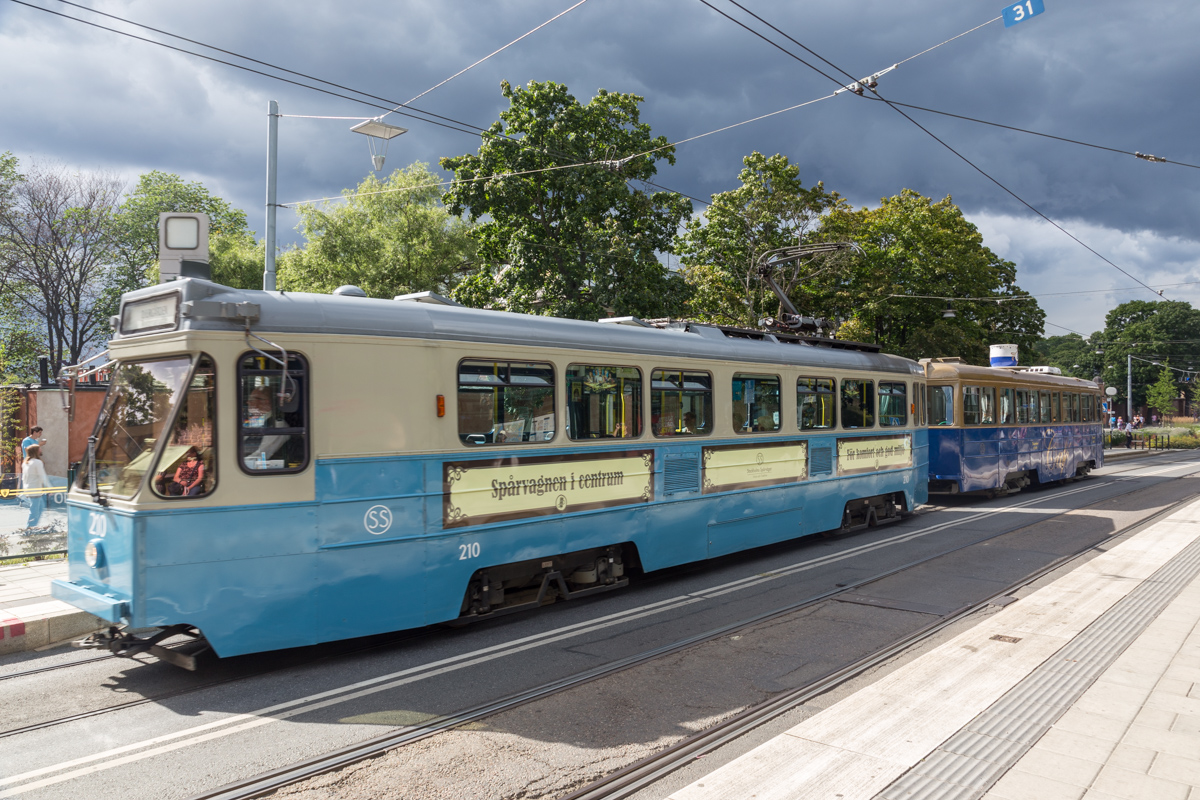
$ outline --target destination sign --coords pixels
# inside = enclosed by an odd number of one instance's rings
[[[801,482],[807,478],[807,463],[808,443],[804,441],[794,442],[773,442],[706,447],[702,448],[703,471],[702,492],[706,494],[732,490]]]
[[[629,450],[607,453],[593,453],[564,456],[520,457],[443,463],[443,528],[452,528],[650,502],[654,499],[654,455],[652,450]]]

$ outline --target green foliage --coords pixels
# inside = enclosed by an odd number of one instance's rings
[[[1127,355],[1133,355],[1133,401],[1135,409],[1147,403],[1147,388],[1161,376],[1152,361],[1170,358],[1176,366],[1187,369],[1200,369],[1200,359],[1195,358],[1200,337],[1200,311],[1183,301],[1131,301],[1119,305],[1106,315],[1106,326],[1102,333],[1105,367],[1103,375],[1105,382],[1119,388],[1123,397],[1127,383]],[[1194,395],[1191,382],[1180,385],[1190,403]]]
[[[641,97],[602,90],[584,106],[562,84],[533,82],[522,88],[502,82],[502,93],[511,105],[483,135],[478,153],[442,159],[441,166],[454,172],[456,180],[443,198],[453,214],[467,213],[476,226],[471,234],[479,244],[478,270],[454,290],[456,299],[473,306],[501,306],[511,310],[585,319],[611,314],[656,317],[679,313],[690,290],[680,277],[666,271],[656,255],[668,250],[680,223],[691,213],[690,202],[676,194],[631,188],[631,183],[652,179],[659,159],[674,163],[674,152],[664,137],[654,137],[638,115]],[[598,161],[620,161],[619,169],[571,165]]]
[[[1170,369],[1168,364],[1162,368],[1157,381],[1148,388],[1146,401],[1152,412],[1156,412],[1161,418],[1175,413],[1175,399],[1179,397],[1180,392],[1174,377],[1174,372]]]
[[[691,218],[676,243],[686,280],[695,290],[687,311],[689,317],[718,323],[754,327],[763,316],[780,314],[780,304],[774,294],[765,291],[755,269],[759,259],[768,251],[812,240],[822,214],[843,204],[836,193],[826,193],[821,183],[810,189],[803,188],[798,166],[790,164],[785,155],[766,156],[755,151],[743,159],[744,166],[739,175],[741,187],[712,195],[712,204],[700,218]],[[772,277],[791,298],[803,276],[811,273],[810,265],[796,261]]]
[[[1028,351],[1041,334],[1044,314],[1036,302],[1016,285],[1016,265],[1000,258],[984,245],[980,234],[948,197],[938,202],[907,189],[896,196],[883,199],[879,208],[853,210],[839,203],[822,219],[821,238],[827,241],[852,241],[862,246],[864,256],[849,260],[845,269],[827,271],[795,292],[798,308],[854,321],[858,332],[870,332],[868,340],[881,344],[887,351],[915,358],[959,355],[970,363],[987,364],[988,344],[1013,343]],[[994,298],[1005,302],[970,301],[955,303],[956,318],[943,319],[944,303],[917,295]]]
[[[244,232],[233,232],[210,235],[209,254],[212,280],[222,285],[240,289],[262,289],[265,256],[265,247],[263,242],[256,241],[251,234]]]
[[[210,235],[253,236],[248,229],[246,213],[213,194],[199,182],[186,182],[178,175],[155,170],[141,175],[134,189],[128,193],[119,207],[110,227],[110,233],[115,264],[113,284],[106,301],[115,309],[121,293],[142,287],[158,280],[158,219],[161,212],[206,213],[210,222]]]
[[[1090,380],[1103,371],[1104,355],[1096,353],[1096,346],[1075,332],[1065,335],[1048,337],[1035,343],[1034,348],[1037,357],[1022,356],[1021,363],[1028,364],[1035,363],[1059,368],[1064,375]],[[1096,333],[1090,338],[1094,341],[1100,341],[1101,333]]]
[[[345,202],[324,207],[302,206],[297,210],[302,220],[299,227],[308,240],[303,248],[284,253],[278,262],[278,282],[281,289],[327,293],[344,284],[358,285],[371,297],[390,298],[399,294],[421,291],[449,292],[473,263],[475,244],[468,225],[440,205],[439,177],[419,162],[392,173],[384,182],[370,175],[353,190],[347,190]]]

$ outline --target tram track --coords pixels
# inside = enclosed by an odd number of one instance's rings
[[[925,556],[799,601],[508,696],[383,735],[192,796],[189,800],[248,800],[459,727],[540,700],[654,660],[847,595],[879,581],[952,554],[1019,533],[1031,527],[1140,491],[1135,488],[1047,516],[1033,523],[1006,530]],[[1190,497],[1174,502],[1157,512],[1110,533],[1104,539],[1057,558],[987,598],[960,607],[872,653],[804,685],[744,711],[727,720],[581,789],[563,800],[591,800],[626,797],[705,752],[775,718],[923,642],[949,626],[985,608],[1022,587],[1109,544],[1115,537],[1127,535],[1168,515],[1195,498]],[[1095,486],[1080,486],[1054,493],[1039,492],[1037,497],[1020,506],[1117,482],[1105,481]],[[1178,459],[1162,471],[1174,469],[1190,459]],[[1014,505],[990,510],[1001,514]],[[1197,473],[1190,473],[1170,478],[1175,481]]]
[[[257,776],[252,781],[269,783],[249,791],[236,790],[236,786],[224,787],[217,793],[198,795],[196,799],[253,797],[448,730],[566,690],[762,622],[851,593],[868,584],[968,548],[1026,530],[1030,525],[1024,525],[914,560],[752,618],[745,619],[656,648],[504,698],[473,707],[411,727],[389,733],[278,771]],[[1058,491],[1040,491],[1021,503],[982,509],[961,519],[938,523],[862,546],[854,550],[875,549],[932,532],[1072,494],[1130,480],[1120,475],[1138,468],[1134,466],[1076,484],[1057,487]],[[47,721],[1,733],[0,739],[116,711],[296,667],[294,660],[284,667],[242,675]],[[322,656],[304,663],[334,659],[431,635],[439,629],[424,629],[352,650]],[[1036,525],[1116,499],[1145,488],[1134,485],[1126,492],[1119,492],[1089,503],[1046,515],[1031,525]],[[1136,478],[1155,476],[1187,466],[1192,459],[1179,458]],[[791,574],[798,565],[790,566],[749,578],[758,581]],[[111,655],[53,667],[64,668],[109,659]],[[1145,523],[1144,519],[1108,536],[1118,535]],[[1171,481],[1197,474],[1193,471],[1167,478]],[[945,510],[970,511],[967,507],[951,507]]]

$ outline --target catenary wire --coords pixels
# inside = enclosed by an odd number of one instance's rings
[[[1146,283],[1101,254],[999,181],[931,131],[881,95],[876,89],[870,89],[879,99],[996,186],[1091,253],[1147,290],[1162,297],[1162,292],[1153,289]],[[835,83],[839,81],[759,32],[714,7],[706,0],[698,0],[771,45]],[[748,9],[736,0],[726,0],[799,47],[850,78],[853,83],[856,79],[849,73],[833,64],[780,29]]]
[[[25,0],[10,0],[15,3],[26,7],[102,30],[112,32],[133,39],[237,69],[321,93],[385,110],[389,107],[294,80],[179,47],[69,15],[36,5]],[[413,113],[397,112],[414,119],[474,136],[482,129],[452,119],[450,124],[419,116]],[[416,109],[409,109],[431,117],[449,119],[438,115]]]
[[[575,4],[505,45],[487,55],[419,94],[397,108],[406,106],[437,89],[501,52],[524,39],[587,2],[587,0],[579,0]],[[378,120],[389,115],[383,114]]]
[[[1142,158],[1146,155],[1136,151],[1131,151],[1087,142],[1079,140],[971,117],[938,110],[926,107],[890,100],[891,104],[905,108],[953,118],[1012,131],[1119,154]],[[1170,159],[1154,157],[1156,162],[1167,163],[1190,168],[1200,169],[1200,165]],[[886,102],[882,98],[868,97],[871,101]]]
[[[193,56],[300,87],[372,107],[474,136],[491,132],[487,129],[403,104],[391,108],[359,98],[341,94],[200,53],[51,10],[23,0],[10,0],[17,4],[99,29],[104,30],[181,53]],[[138,23],[65,0],[57,1],[99,14],[132,25],[246,60],[281,71],[391,104],[396,102],[373,95],[262,61]],[[504,173],[490,177],[503,177],[598,164],[602,162],[594,161],[549,167],[517,173]],[[711,204],[707,201],[655,184],[651,184],[663,190],[705,205]],[[527,147],[519,140],[504,133],[494,135]],[[380,191],[376,193],[427,188],[423,186]],[[408,108],[408,112],[416,112],[436,119],[430,119],[411,113],[397,111],[402,107]],[[321,199],[330,200],[354,196],[345,194]],[[319,117],[315,115],[286,115],[314,118],[340,118],[336,117]],[[538,149],[548,155],[556,155],[542,148],[528,148]],[[453,124],[437,122],[437,118]],[[321,202],[317,200],[295,203]],[[362,119],[359,117],[347,117],[347,119]],[[280,206],[288,207],[287,203]]]

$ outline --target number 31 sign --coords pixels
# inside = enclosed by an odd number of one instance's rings
[[[1043,0],[1024,0],[1024,1],[1004,8],[1002,14],[1005,27],[1010,27],[1031,17],[1040,14],[1045,11]]]

